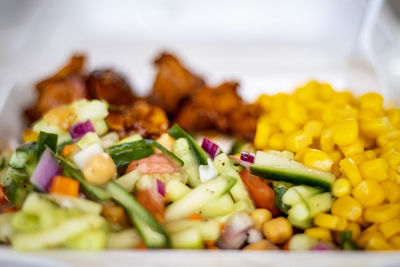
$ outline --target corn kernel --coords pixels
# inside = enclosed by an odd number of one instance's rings
[[[304,164],[311,167],[325,171],[329,172],[330,171],[333,164],[333,161],[328,154],[320,150],[314,149],[306,149],[304,153],[303,160]]]
[[[342,92],[338,92],[336,93],[334,98],[332,98],[332,101],[339,104],[350,104],[354,101],[354,97],[352,93],[348,91],[344,91]]]
[[[368,150],[364,152],[364,153],[369,160],[375,159],[376,157],[375,151],[371,150]]]
[[[272,102],[272,97],[268,95],[264,94],[263,94],[259,96],[256,102],[263,110],[265,112],[270,110]]]
[[[268,141],[268,147],[274,150],[284,150],[285,146],[285,138],[284,134],[280,133],[272,134]]]
[[[400,219],[398,218],[396,218],[396,219],[385,222],[379,225],[379,230],[383,235],[386,239],[387,239],[399,233],[400,233]]]
[[[338,178],[340,179],[336,179],[333,185],[332,189],[332,193],[337,197],[341,197],[346,195],[350,195],[351,191],[351,185],[349,180],[345,178]]]
[[[358,165],[363,162],[369,160],[365,154],[356,154],[349,156],[350,159],[357,165]]]
[[[378,136],[386,133],[392,129],[391,123],[387,117],[384,117],[376,118],[371,117],[366,119],[361,119],[360,124],[360,129],[363,134],[367,137],[374,138]]]
[[[339,198],[332,204],[331,211],[332,214],[346,219],[352,221],[356,221],[362,214],[362,207],[360,203],[357,200],[350,196],[344,196]]]
[[[360,235],[358,239],[357,240],[357,244],[362,247],[366,247],[368,241],[374,238],[380,238],[384,239],[381,233],[377,231],[368,231],[370,232],[363,231]]]
[[[391,153],[386,157],[386,159],[390,167],[396,169],[400,164],[400,152],[397,152],[395,151]]]
[[[398,250],[400,249],[400,235],[396,235],[392,237],[388,240],[391,245]]]
[[[392,124],[399,128],[400,120],[400,110],[396,109],[389,109],[388,111],[387,109],[386,115]]]
[[[297,124],[302,125],[306,122],[308,117],[307,112],[307,111],[303,106],[298,104],[293,98],[292,98],[287,101],[287,113],[290,120],[291,120]]]
[[[363,181],[357,186],[353,189],[352,194],[356,200],[357,199],[360,202],[363,207],[368,207],[375,206],[380,204],[384,201],[385,197],[385,194],[383,189],[381,185],[374,181],[370,180],[365,180],[367,181]]]
[[[294,122],[289,119],[290,118],[284,117],[280,119],[278,123],[279,127],[279,128],[283,133],[288,134],[293,132],[297,130],[298,130],[298,125]]]
[[[378,232],[379,230],[379,224],[375,223],[371,225],[363,231],[363,233],[367,233]]]
[[[383,98],[380,94],[374,93],[367,93],[363,95],[359,98],[360,109],[368,109],[372,110],[376,112],[381,112],[382,110]]]
[[[333,131],[333,139],[336,144],[340,146],[344,146],[349,145],[353,143],[357,140],[358,136],[358,124],[357,120],[353,119],[344,119],[346,120],[341,120],[337,122],[334,126]]]
[[[320,99],[327,101],[325,100],[330,100],[334,94],[334,91],[331,85],[326,83],[321,83],[318,91]]]
[[[400,184],[400,175],[397,171],[393,169],[389,169],[388,173],[389,179],[389,180]]]
[[[377,137],[376,142],[378,145],[378,146],[382,147],[388,144],[393,141],[399,140],[400,136],[400,132],[397,130],[392,130],[388,132]]]
[[[37,141],[38,137],[38,133],[30,129],[25,129],[23,133],[23,137],[24,143],[28,142],[32,142]]]
[[[316,227],[312,228],[306,229],[304,233],[309,236],[318,240],[322,240],[327,242],[331,242],[332,241],[332,237],[331,232],[329,229],[320,227]]]
[[[359,169],[362,176],[365,179],[373,180],[379,182],[387,179],[388,177],[388,166],[386,160],[381,158],[377,158],[379,159],[375,159],[363,162],[359,165]]]
[[[394,249],[384,238],[380,237],[373,237],[369,239],[365,247],[368,250],[394,250]]]
[[[323,130],[321,134],[320,141],[321,150],[325,152],[330,152],[334,151],[334,148],[335,144],[333,138],[333,132],[331,128],[327,128]]]
[[[350,181],[352,185],[352,186],[356,186],[362,181],[360,172],[359,171],[357,166],[351,159],[347,158],[344,159],[339,162],[339,165],[345,175]]]
[[[353,143],[348,145],[340,146],[339,147],[342,152],[345,156],[345,157],[349,157],[352,155],[356,154],[360,154],[364,152],[364,146],[361,140],[359,139],[358,139]]]
[[[389,180],[386,180],[380,183],[383,189],[387,200],[391,203],[396,203],[400,201],[400,186],[397,182]]]
[[[342,173],[338,164],[333,164],[331,169],[331,173],[334,174],[335,177],[338,177],[342,176]]]
[[[328,153],[329,155],[335,164],[338,164],[343,157],[340,151],[336,150],[337,151],[329,152]]]
[[[395,204],[389,203],[391,204],[385,204],[378,206],[370,207],[366,209],[365,210],[364,214],[364,218],[368,221],[375,223],[381,223],[386,222],[400,216],[400,204]]]
[[[316,138],[316,137],[320,137],[322,132],[323,124],[321,121],[315,120],[310,120],[304,125],[303,130],[308,133],[313,137]]]
[[[362,216],[355,222],[358,224],[364,229],[372,225],[371,224],[371,223],[365,220],[366,219]]]
[[[354,241],[357,240],[360,235],[361,231],[361,229],[359,225],[360,224],[358,224],[354,222],[348,222],[348,227],[347,225],[346,231],[351,231],[352,233],[352,238]]]
[[[293,152],[297,152],[309,146],[312,142],[312,137],[308,134],[300,130],[288,135],[286,139],[286,149],[289,151]]]
[[[268,118],[265,116],[263,116],[259,118],[257,122],[256,135],[255,133],[254,143],[257,148],[260,149],[266,148],[268,144],[268,138],[271,133],[271,127],[268,122]]]
[[[325,213],[319,213],[314,217],[314,221],[315,225],[337,231],[343,231],[347,226],[347,221],[344,219],[337,216]]]

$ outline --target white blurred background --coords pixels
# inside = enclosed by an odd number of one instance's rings
[[[55,70],[74,52],[78,51],[87,53],[91,67],[112,66],[126,74],[137,92],[144,93],[150,88],[154,77],[153,60],[162,51],[167,50],[177,54],[194,71],[201,74],[211,83],[217,83],[227,79],[239,80],[241,84],[241,93],[247,100],[252,100],[261,92],[271,92],[291,90],[311,78],[330,82],[340,89],[351,89],[358,92],[375,90],[392,99],[400,100],[399,81],[400,73],[399,24],[393,8],[399,2],[378,0],[306,0],[302,1],[224,0],[219,1],[169,0],[125,1],[80,0],[62,1],[40,0],[0,0],[0,89],[4,97],[7,88],[31,88],[34,83]]]

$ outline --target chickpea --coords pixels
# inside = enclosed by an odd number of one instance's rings
[[[271,243],[269,240],[264,239],[250,244],[245,247],[244,246],[244,250],[277,250],[278,248],[278,247]]]
[[[115,165],[112,159],[109,155],[105,153],[101,153],[90,157],[83,171],[85,178],[90,182],[96,184],[103,184],[107,182],[116,176],[117,170]]]
[[[252,226],[257,230],[262,231],[263,225],[264,223],[272,218],[272,216],[271,212],[267,209],[263,209],[259,208],[261,209],[256,209],[252,212],[249,215],[253,221],[254,225]]]
[[[268,221],[264,223],[263,228],[263,232],[265,237],[269,240],[275,244],[282,244],[286,241],[292,236],[293,232],[292,227],[290,223],[286,218],[282,217],[279,217]]]

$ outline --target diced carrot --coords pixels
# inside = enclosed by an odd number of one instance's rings
[[[224,231],[225,226],[226,225],[222,222],[221,221],[219,225],[220,227],[221,232],[223,229]]]
[[[52,181],[50,188],[50,193],[53,194],[58,194],[71,196],[76,197],[80,196],[79,195],[79,182],[73,179],[67,177],[59,176],[55,176]]]
[[[203,220],[203,216],[201,214],[195,213],[191,215],[191,217],[190,215],[188,219],[191,220]]]
[[[282,250],[289,250],[289,245],[290,239],[287,241],[286,241],[282,247]]]
[[[211,250],[220,249],[215,245],[215,241],[207,240],[205,241],[204,242],[205,248]]]
[[[24,129],[23,135],[23,139],[25,143],[28,142],[30,142],[37,141],[38,137],[38,133],[30,129],[26,129],[25,131]]]
[[[140,242],[137,246],[136,248],[142,250],[146,250],[147,248],[147,247],[144,242]]]
[[[281,213],[276,206],[275,201],[275,194],[274,190],[260,178],[256,176],[251,174],[249,170],[245,169],[239,173],[242,180],[246,186],[251,196],[254,201],[256,208],[263,208],[268,209],[275,217]]]
[[[4,201],[5,199],[5,194],[2,186],[0,184],[0,202]]]
[[[5,209],[3,213],[12,213],[17,211],[19,210],[15,207],[11,207],[6,209]]]
[[[64,146],[62,153],[62,156],[67,156],[76,148],[76,144],[70,144],[72,145],[68,145]]]

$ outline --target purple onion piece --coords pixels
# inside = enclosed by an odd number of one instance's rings
[[[160,181],[162,180],[156,179],[157,187],[157,189],[158,193],[164,197],[165,197],[166,191],[166,187],[164,183],[165,182]]]
[[[216,154],[217,156],[221,150],[218,145],[213,142],[207,138],[204,138],[202,142],[202,143],[201,147],[212,157],[210,158],[215,158]]]
[[[245,242],[247,238],[247,233],[251,228],[253,223],[251,219],[246,213],[240,213],[235,215],[227,222],[223,232],[217,242],[218,247],[225,249],[239,249]]]
[[[240,159],[243,161],[251,163],[254,163],[255,155],[252,153],[243,151],[242,153],[241,151]]]
[[[86,134],[89,132],[96,132],[94,127],[90,120],[88,120],[84,122],[79,122],[72,125],[69,130],[72,139],[77,140],[81,138]]]
[[[313,246],[310,250],[313,251],[329,251],[336,250],[336,247],[330,243],[326,242],[321,242],[323,241],[319,242]]]
[[[39,161],[35,171],[30,179],[31,183],[36,186],[39,190],[47,193],[51,185],[52,179],[56,176],[62,174],[62,169],[57,162],[52,156],[49,150],[46,148],[41,157]]]

